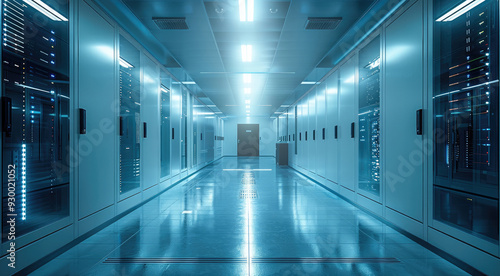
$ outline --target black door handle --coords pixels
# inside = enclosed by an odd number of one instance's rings
[[[143,122],[143,137],[146,138],[147,138],[147,123],[145,122]]]
[[[79,129],[80,134],[86,134],[86,110],[82,108],[80,108],[79,111],[79,125],[80,131]]]
[[[315,140],[316,134],[315,130],[313,130],[313,140]]]
[[[337,124],[334,128],[334,138],[337,139],[338,139],[338,126]]]
[[[423,135],[423,111],[424,110],[420,109],[416,111],[416,129],[417,135]]]
[[[351,138],[355,138],[355,124],[353,121],[351,124]]]
[[[200,133],[200,140],[203,140],[203,135],[204,134]]]
[[[124,136],[124,118],[125,117],[121,116],[119,118],[119,134],[120,136]]]
[[[172,128],[172,140],[176,139],[175,138],[175,130],[176,129]]]
[[[307,136],[308,132],[306,130],[305,135],[305,141],[309,140],[308,139],[308,134]]]
[[[12,136],[12,99],[7,97],[2,97],[2,119],[3,117],[2,126],[3,132],[5,132],[7,138]]]
[[[322,130],[322,139],[325,140],[326,138],[326,130],[324,127]]]
[[[299,134],[299,141],[301,141],[301,131]]]

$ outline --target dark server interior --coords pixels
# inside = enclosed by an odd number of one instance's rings
[[[359,56],[359,147],[359,188],[379,196],[380,194],[380,37],[377,37],[361,50]]]
[[[442,21],[438,18],[434,25],[435,33],[435,57],[434,130],[435,153],[434,158],[434,219],[487,239],[498,240],[498,101],[498,1],[486,1],[465,14],[451,21]],[[454,5],[454,1],[441,1],[435,4],[435,15],[439,17]]]
[[[14,171],[16,187],[15,206],[18,237],[69,215],[69,63],[69,42],[68,19],[69,8],[67,4],[57,5],[57,14],[53,15],[56,19],[52,20],[42,17],[32,5],[26,5],[22,1],[10,0],[3,3],[2,54],[2,85],[3,118],[2,127],[3,131],[2,142],[3,222],[8,220],[7,214],[13,210],[8,207],[9,175],[13,176],[8,165],[16,166]],[[4,242],[8,232],[8,224],[3,224],[2,238]]]
[[[141,120],[140,117],[140,73],[140,51],[122,36],[120,36],[120,194],[126,193],[140,187],[140,129]]]

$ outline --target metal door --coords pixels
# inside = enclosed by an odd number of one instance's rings
[[[238,156],[259,156],[259,124],[238,124],[238,131],[237,135],[238,139],[238,147],[237,145]]]

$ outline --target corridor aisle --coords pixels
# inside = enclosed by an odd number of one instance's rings
[[[274,158],[247,158],[225,157],[172,188],[59,256],[34,272],[33,275],[467,275],[464,271],[406,237],[383,223],[331,193],[287,167],[276,167]]]

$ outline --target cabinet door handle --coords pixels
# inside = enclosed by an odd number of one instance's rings
[[[176,129],[172,128],[172,140],[176,139],[175,138],[175,130]]]
[[[124,118],[125,117],[121,116],[119,118],[119,134],[120,136],[124,136]]]
[[[2,128],[6,135],[6,137],[11,137],[12,135],[12,99],[7,97],[2,97],[2,111],[3,115]]]
[[[306,130],[305,135],[305,141],[309,140],[308,139],[308,133]]]
[[[143,137],[146,138],[147,138],[147,123],[145,122],[143,122]]]
[[[82,108],[80,108],[79,111],[79,129],[80,127],[79,133],[82,134],[86,134],[86,110]]]
[[[313,142],[315,140],[316,134],[315,130],[313,130]]]
[[[322,130],[322,139],[325,140],[326,138],[326,130],[324,127]]]
[[[416,129],[417,135],[423,135],[423,111],[424,110],[420,109],[416,111]]]
[[[351,138],[355,138],[355,124],[353,121],[351,124]]]
[[[201,132],[200,135],[201,140],[203,140],[203,134]]]
[[[337,124],[334,128],[334,138],[337,139],[338,139],[338,126]]]

